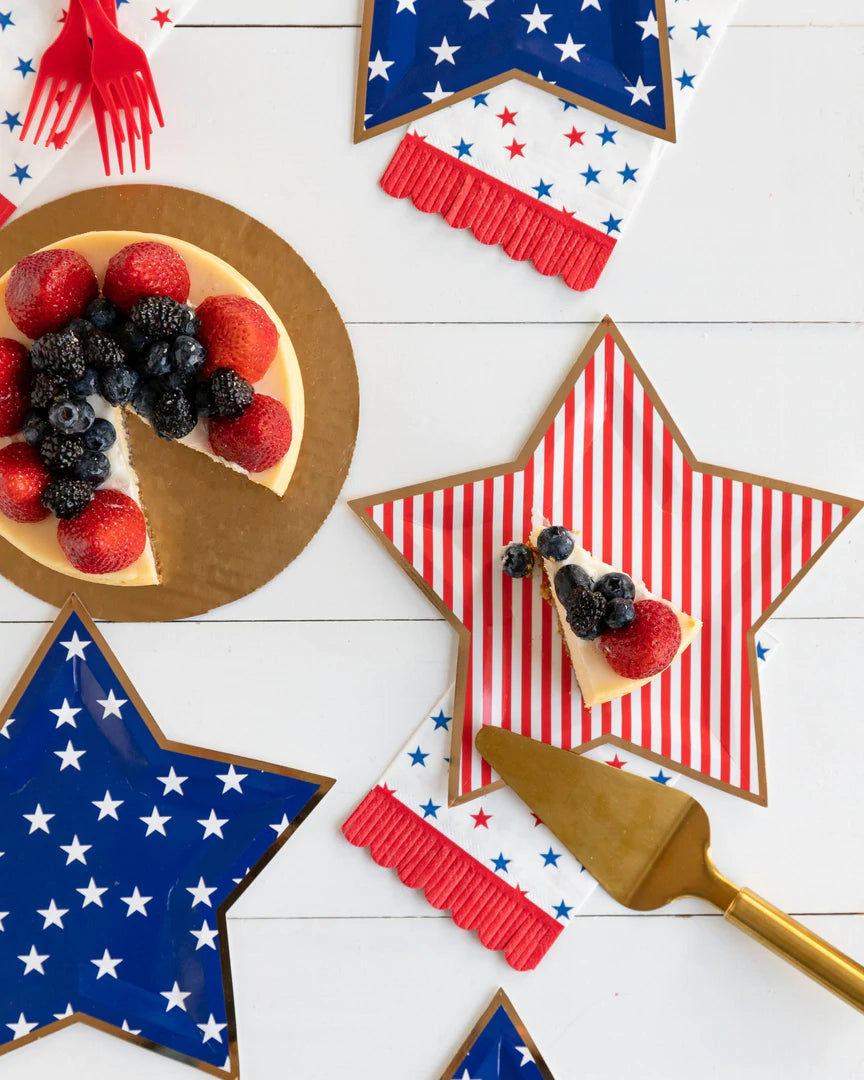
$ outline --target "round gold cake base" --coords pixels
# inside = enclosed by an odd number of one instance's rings
[[[357,374],[348,333],[330,296],[311,269],[284,240],[256,220],[228,204],[191,191],[154,185],[127,185],[80,192],[31,211],[0,231],[0,268],[7,269],[29,253],[73,234],[103,230],[131,230],[164,234],[185,240],[224,259],[255,285],[270,301],[291,337],[302,373],[305,399],[305,428],[296,470],[282,499],[243,476],[184,446],[162,440],[137,418],[127,413],[131,449],[162,580],[159,586],[131,587],[101,585],[50,571],[0,538],[0,573],[28,592],[58,607],[75,591],[94,617],[120,621],[153,621],[193,617],[243,597],[271,580],[303,550],[330,512],[347,475],[356,437],[359,409]]]

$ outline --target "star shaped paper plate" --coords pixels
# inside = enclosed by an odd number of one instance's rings
[[[767,802],[755,633],[863,505],[857,500],[699,462],[614,324],[608,318],[598,327],[515,462],[353,501],[354,510],[460,634],[449,783],[450,804],[488,791],[495,778],[472,746],[480,726],[493,723],[565,748],[614,743],[757,803]],[[534,511],[581,534],[580,543],[602,561],[619,568],[704,625],[690,647],[660,675],[634,693],[585,709],[551,606],[541,597],[539,573],[516,582],[502,573],[499,553],[506,543],[528,539]]]
[[[554,1080],[553,1076],[509,998],[503,990],[499,989],[492,1001],[442,1075],[440,1080]]]
[[[231,988],[226,911],[323,797],[332,779],[171,742],[165,738],[84,609],[73,597],[63,609],[2,713],[0,787],[5,815],[0,830],[4,873],[0,888],[0,962],[5,973],[0,1005],[0,1054],[78,1021],[186,1062],[221,1077],[238,1077],[239,1063]]]

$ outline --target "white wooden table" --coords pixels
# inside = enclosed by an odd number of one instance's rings
[[[398,140],[396,132],[354,147],[350,140],[360,0],[200,0],[185,26],[172,33],[155,65],[170,127],[155,143],[153,181],[199,189],[242,207],[284,235],[319,273],[348,323],[360,372],[363,416],[346,497],[511,458],[602,314],[615,318],[700,459],[853,495],[864,493],[864,117],[864,14],[859,0],[744,0],[685,125],[597,290],[580,296],[381,193],[376,183]],[[340,502],[311,547],[269,587],[204,619],[166,626],[110,625],[107,638],[170,737],[335,775],[336,788],[233,910],[229,923],[244,1080],[435,1080],[499,984],[510,994],[558,1080],[632,1077],[849,1078],[864,1076],[864,1020],[692,901],[648,917],[631,916],[598,893],[534,973],[517,974],[341,837],[339,826],[451,678],[456,642],[445,624]],[[762,676],[770,805],[766,810],[688,781],[710,813],[718,864],[860,959],[864,958],[864,708],[858,687],[864,643],[864,519],[850,527],[769,624],[783,645]],[[189,1068],[77,1026],[3,1058],[3,1080],[183,1080]],[[54,615],[46,605],[0,581],[0,691],[9,692]],[[90,135],[38,191],[42,201],[104,182]]]

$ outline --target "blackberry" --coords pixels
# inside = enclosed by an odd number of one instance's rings
[[[79,479],[60,479],[48,485],[42,496],[42,504],[58,518],[63,519],[70,519],[78,516],[86,509],[93,497],[91,485]]]
[[[165,376],[171,371],[171,363],[170,358],[171,346],[166,342],[157,342],[150,345],[138,366],[141,376],[145,378],[157,378]]]
[[[84,353],[87,365],[101,372],[117,366],[125,365],[127,361],[126,355],[121,347],[106,334],[95,330],[86,341]]]
[[[48,471],[53,475],[61,477],[72,475],[76,464],[85,451],[85,445],[83,437],[79,434],[65,435],[55,431],[44,439],[41,446],[41,453],[43,461]]]
[[[132,405],[136,413],[146,419],[152,419],[158,399],[164,391],[158,380],[140,381],[132,400]]]
[[[182,334],[174,340],[171,356],[171,366],[176,373],[194,375],[203,364],[207,355],[205,347],[193,337],[186,334]]]
[[[92,451],[104,451],[111,447],[116,440],[116,431],[114,425],[105,418],[96,418],[84,437],[85,448]]]
[[[98,393],[98,373],[95,368],[88,367],[83,377],[70,384],[69,389],[71,398],[84,399]]]
[[[31,409],[25,416],[22,432],[26,443],[31,446],[39,446],[47,435],[53,430],[48,420],[47,414],[41,409]]]
[[[603,631],[603,618],[606,608],[606,601],[602,595],[582,586],[577,585],[573,589],[565,606],[567,622],[577,637],[589,640],[596,638]]]
[[[100,392],[103,398],[111,404],[117,406],[124,405],[131,401],[139,382],[139,376],[137,372],[126,366],[116,366],[103,371],[100,376]]]
[[[118,316],[117,308],[109,300],[99,297],[90,302],[85,311],[85,318],[98,330],[110,330],[116,323]]]
[[[54,401],[59,398],[65,398],[69,396],[69,383],[47,372],[43,371],[36,374],[31,382],[30,395],[31,405],[35,408],[47,410]]]
[[[575,587],[592,588],[593,583],[591,577],[582,567],[571,562],[557,569],[554,578],[554,585],[557,598],[562,604],[566,604]]]
[[[537,548],[542,557],[554,561],[561,561],[570,555],[574,547],[574,540],[572,534],[562,526],[549,526],[540,532],[537,539]]]
[[[193,403],[182,390],[167,389],[163,392],[156,401],[152,420],[154,428],[160,437],[168,439],[180,439],[187,435],[194,429],[197,419]]]
[[[38,345],[38,354],[44,371],[57,377],[70,381],[83,377],[86,367],[83,349],[78,336],[68,327],[64,330],[44,335],[34,345]]]
[[[616,598],[622,598],[632,600],[635,596],[635,586],[633,580],[626,574],[619,572],[610,572],[599,578],[593,588],[608,600]]]
[[[75,334],[83,346],[89,336],[93,333],[94,327],[89,321],[83,318],[73,318],[66,328],[70,330]]]
[[[87,401],[77,401],[70,399],[61,399],[53,403],[49,409],[48,414],[49,421],[54,429],[63,434],[80,434],[88,430],[94,420],[94,412],[92,407]]]
[[[130,356],[140,353],[151,343],[151,338],[147,335],[132,322],[128,320],[114,329],[114,336],[118,345]]]
[[[613,630],[624,629],[632,624],[636,616],[635,607],[633,600],[621,597],[616,597],[608,601],[605,612],[604,621],[606,628]]]
[[[45,370],[46,359],[44,351],[43,339],[36,339],[30,348],[28,356],[31,367],[34,372],[41,372]]]
[[[223,368],[213,373],[209,380],[212,405],[212,415],[232,419],[239,417],[249,408],[254,397],[252,385],[231,369]]]
[[[100,451],[86,450],[75,464],[74,477],[93,487],[97,486],[107,479],[110,472],[110,464],[106,455]]]
[[[150,338],[172,339],[183,333],[188,322],[189,311],[185,306],[167,296],[151,296],[140,299],[133,306],[130,314],[131,322]]]
[[[512,542],[506,546],[501,554],[503,572],[512,578],[523,578],[531,574],[534,564],[534,554],[530,547],[522,543]],[[219,370],[215,374],[220,374]]]

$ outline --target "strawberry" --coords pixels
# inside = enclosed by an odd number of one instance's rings
[[[128,312],[139,299],[152,296],[167,296],[182,304],[189,298],[190,280],[188,270],[182,256],[169,245],[154,241],[143,241],[126,246],[112,257],[108,264],[103,285],[103,295],[122,310]]]
[[[201,372],[205,377],[220,367],[229,367],[250,383],[258,382],[267,371],[275,358],[279,337],[276,326],[261,306],[249,298],[238,296],[216,296],[206,298],[196,310],[200,323],[198,338],[206,348],[208,354]]]
[[[25,523],[35,523],[49,516],[49,510],[42,505],[42,494],[52,479],[43,463],[38,449],[22,442],[9,444],[0,450],[0,510],[9,520]]]
[[[88,507],[76,518],[59,521],[57,533],[60,545],[70,562],[77,570],[87,574],[106,574],[122,570],[136,562],[144,550],[147,536],[144,516],[135,502],[125,494],[112,489],[97,489]]]
[[[635,601],[635,620],[625,629],[608,631],[599,638],[598,642],[610,666],[618,674],[625,678],[636,679],[650,678],[664,670],[673,660],[681,644],[681,631],[679,621],[673,610],[664,602],[653,600]]]
[[[81,315],[89,302],[98,295],[98,284],[95,274],[86,259],[76,252],[64,249],[52,249],[34,253],[21,260],[11,271],[6,288],[5,301],[9,315],[16,327],[29,338],[36,339],[47,333],[62,329],[73,319]]]
[[[292,436],[291,420],[287,410],[281,402],[266,395],[255,395],[251,404],[241,416],[235,419],[213,418],[209,421],[209,439],[214,452],[229,461],[234,462],[250,472],[262,472],[279,462],[285,455],[290,447]]]
[[[0,338],[0,436],[9,436],[21,430],[29,405],[30,368],[27,347],[12,339]]]

